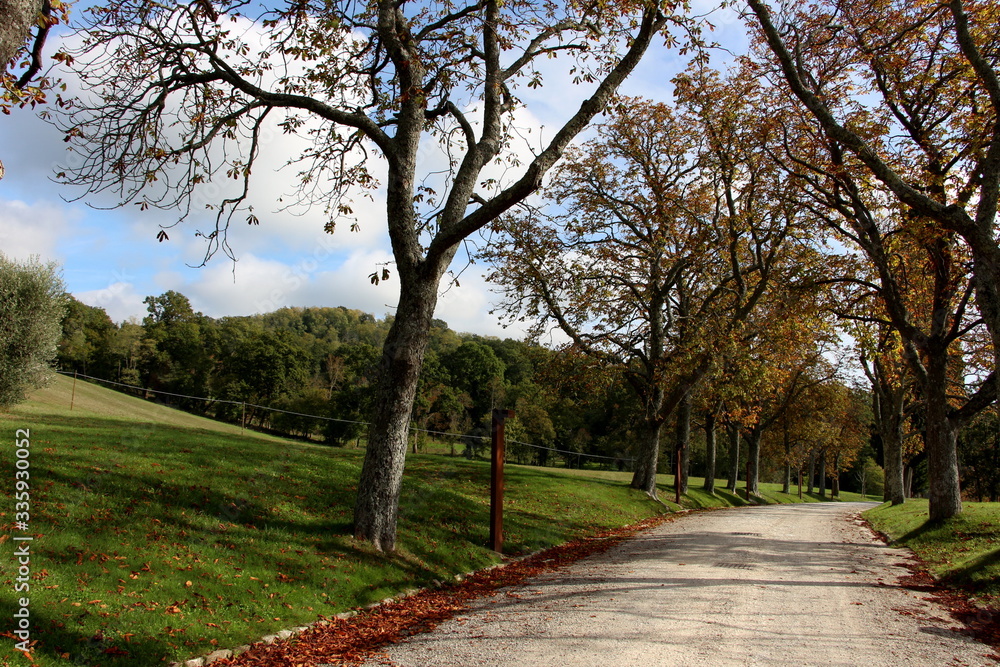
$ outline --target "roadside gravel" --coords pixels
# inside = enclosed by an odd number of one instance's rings
[[[990,648],[958,632],[946,609],[918,593],[898,586],[910,552],[884,546],[857,516],[872,503],[825,503],[740,508],[695,514],[662,525],[602,553],[475,602],[467,612],[385,651],[385,655],[366,664],[416,667],[538,665],[680,665],[895,666],[996,665]]]

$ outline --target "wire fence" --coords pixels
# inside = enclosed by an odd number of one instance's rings
[[[194,396],[137,386],[96,377],[80,373],[57,370],[56,372],[65,376],[87,380],[140,392],[145,396],[151,394],[204,402],[217,405],[222,404],[240,406],[245,413],[246,408],[252,408],[269,412],[284,414],[323,421],[364,426],[369,426],[371,422],[338,418],[304,413],[242,401]],[[575,458],[580,465],[584,459],[601,461],[626,466],[631,465],[635,460],[631,457],[605,456],[539,445],[515,440],[507,439],[506,443],[538,450],[556,453],[568,459]],[[435,436],[457,438],[467,441],[477,441],[485,444],[490,442],[490,437],[473,434],[448,432],[424,429],[411,425],[410,431],[414,433],[422,433]]]

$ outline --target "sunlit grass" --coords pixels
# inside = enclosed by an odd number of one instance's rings
[[[876,529],[889,536],[894,543],[910,548],[926,563],[935,577],[960,585],[970,590],[991,607],[1000,609],[1000,503],[986,503],[966,502],[960,515],[941,522],[929,522],[928,503],[927,499],[909,499],[903,504],[895,507],[885,504],[863,514]]]

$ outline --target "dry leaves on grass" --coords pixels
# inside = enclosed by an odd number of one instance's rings
[[[543,551],[522,560],[471,575],[461,583],[425,590],[404,599],[384,604],[348,619],[330,619],[328,623],[315,626],[293,638],[268,644],[256,644],[242,655],[212,664],[230,667],[313,667],[318,664],[357,665],[374,656],[384,646],[402,641],[408,636],[429,631],[468,606],[472,600],[492,595],[499,589],[519,584],[546,571],[565,566],[582,558],[602,552],[643,530],[648,529],[672,519],[671,515],[663,515],[626,527],[607,531]]]

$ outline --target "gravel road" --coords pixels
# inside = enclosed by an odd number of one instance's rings
[[[944,609],[915,592],[895,586],[909,552],[883,546],[856,516],[871,503],[827,503],[741,508],[691,514],[643,534],[603,553],[478,601],[471,610],[426,633],[386,649],[387,657],[371,661],[369,665],[429,666],[678,665],[890,666],[996,665],[990,648],[952,630],[956,625]]]

